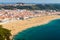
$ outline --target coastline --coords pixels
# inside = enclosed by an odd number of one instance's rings
[[[24,20],[19,20],[15,21],[2,24],[0,24],[4,26],[2,27],[10,30],[11,30],[11,32],[12,36],[13,36],[26,29],[29,28],[39,25],[45,24],[52,20],[60,18],[60,16],[58,15],[52,15],[50,16],[45,16],[32,18]]]

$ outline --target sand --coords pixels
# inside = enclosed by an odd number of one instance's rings
[[[0,24],[3,25],[4,28],[11,30],[11,34],[14,35],[15,35],[20,32],[28,28],[30,28],[34,26],[45,24],[54,19],[56,19],[60,18],[60,16],[56,15],[52,15],[48,16],[44,16],[32,18],[24,20],[19,20],[6,23]]]

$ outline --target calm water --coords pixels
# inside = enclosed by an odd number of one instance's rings
[[[31,28],[25,30],[19,33],[15,36],[14,37],[13,39],[16,40],[60,40],[60,19],[55,19],[57,20],[52,20],[52,21],[46,24],[38,26]]]

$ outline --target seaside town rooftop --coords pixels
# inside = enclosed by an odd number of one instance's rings
[[[28,10],[24,9],[22,10],[18,9],[14,10],[8,10],[2,9],[4,10],[0,10],[0,22],[3,22],[13,20],[22,20],[30,18],[42,16],[47,15],[60,15],[60,12],[58,11],[52,10],[48,11],[44,10]]]

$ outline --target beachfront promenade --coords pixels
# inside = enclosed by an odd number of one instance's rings
[[[6,10],[2,9],[4,10],[0,10],[0,23],[3,22],[7,22],[13,20],[22,20],[30,18],[43,16],[48,15],[60,15],[60,12],[55,11],[51,10],[50,11],[40,10],[22,10],[18,9],[14,10]]]

